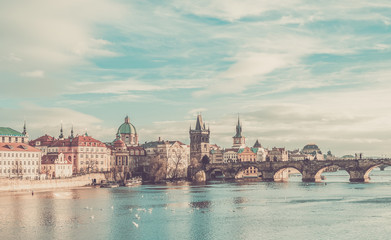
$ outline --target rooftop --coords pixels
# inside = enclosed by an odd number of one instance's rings
[[[21,137],[26,136],[21,133],[15,130],[8,127],[0,127],[0,136],[19,136]]]

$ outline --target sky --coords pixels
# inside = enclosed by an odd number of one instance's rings
[[[361,152],[367,156],[391,156],[391,1],[322,1],[210,0],[134,1],[84,0],[52,1],[48,0],[26,1],[0,1],[0,125],[21,131],[25,120],[31,140],[45,134],[58,136],[61,123],[67,136],[73,124],[76,133],[82,134],[86,131],[92,136],[102,141],[112,141],[119,126],[128,114],[139,135],[140,143],[161,138],[189,143],[189,126],[195,126],[196,113],[201,113],[211,132],[211,142],[226,147],[231,146],[239,113],[244,134],[249,147],[258,139],[264,147],[285,147],[289,149],[298,149],[309,143],[316,143],[324,153],[329,150],[337,156]]]

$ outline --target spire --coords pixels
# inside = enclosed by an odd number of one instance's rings
[[[128,115],[126,115],[125,119],[125,123],[130,123]]]
[[[238,116],[238,122],[236,128],[236,133],[234,137],[236,138],[240,138],[242,137],[241,132],[242,134],[242,127],[241,127],[239,115]]]
[[[262,147],[258,140],[259,139],[257,139],[253,147],[254,148],[261,148]]]
[[[205,130],[205,124],[204,126],[201,114],[198,114],[197,119],[196,127],[195,130]]]
[[[71,134],[70,138],[73,139],[74,137],[73,132],[74,134],[73,128],[73,124],[71,130]]]
[[[63,133],[63,127],[61,122],[61,127],[60,132],[59,139],[63,139],[64,138]]]
[[[24,125],[22,134],[25,135],[27,135],[26,126],[26,121],[24,121]]]

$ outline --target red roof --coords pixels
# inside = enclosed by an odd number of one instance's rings
[[[116,140],[114,143],[114,147],[125,147],[126,146],[124,142],[120,139]]]
[[[67,138],[62,140],[58,140],[54,142],[49,146],[54,147],[73,146],[92,146],[105,147],[106,145],[100,141],[95,139],[90,136],[86,136],[82,135],[84,136],[77,136],[74,138]]]
[[[29,141],[29,145],[34,146],[36,146],[36,144],[39,140],[40,144],[38,145],[43,146],[48,146],[54,142],[55,138],[46,134],[45,135],[38,138],[34,140]]]
[[[38,149],[23,143],[0,143],[0,151],[17,152],[42,152]]]
[[[42,156],[41,164],[55,164],[55,162],[58,158],[58,154],[50,154]],[[72,164],[72,162],[66,159],[64,159],[66,163],[65,164]],[[64,164],[65,163],[62,163],[60,164]]]

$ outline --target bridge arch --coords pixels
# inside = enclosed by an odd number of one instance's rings
[[[341,170],[346,172],[349,176],[349,180],[351,176],[351,173],[347,170],[342,168],[340,165],[336,164],[332,164],[332,165],[325,166],[317,170],[315,175],[314,178],[315,182],[321,182],[326,179],[322,178],[322,173],[327,172],[336,172]]]
[[[255,164],[247,164],[237,168],[235,174],[235,178],[242,178],[251,177],[256,178],[262,175],[262,172],[260,168]]]
[[[364,182],[369,182],[371,180],[370,175],[373,169],[374,169],[381,166],[387,167],[391,166],[391,163],[385,163],[381,162],[369,167],[366,171],[365,169],[364,176]]]
[[[273,172],[273,180],[276,182],[280,182],[287,181],[289,177],[289,174],[296,173],[300,174],[303,176],[302,170],[301,170],[297,167],[296,166],[292,166],[288,165],[289,166],[286,166],[279,168]],[[292,169],[294,170],[292,173]]]

